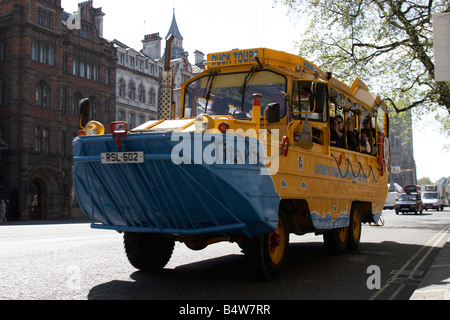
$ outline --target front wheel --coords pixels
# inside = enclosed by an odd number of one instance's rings
[[[288,260],[289,238],[289,233],[286,215],[280,209],[278,225],[276,230],[254,238],[249,240],[249,250],[245,252],[251,256],[252,263],[256,270],[257,274],[262,280],[269,281],[276,279],[284,270]]]
[[[136,268],[146,272],[155,272],[161,270],[169,261],[173,251],[175,243],[173,239],[168,238],[161,235],[148,233],[144,233],[124,232],[124,243],[125,249],[129,262]]]

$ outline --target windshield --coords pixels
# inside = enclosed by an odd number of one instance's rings
[[[403,194],[400,196],[400,200],[409,201],[415,201],[417,198],[416,194]]]
[[[285,77],[279,74],[265,70],[261,71],[253,68],[249,72],[226,74],[221,74],[213,72],[198,79],[188,84],[185,91],[184,112],[184,118],[191,118],[204,113],[211,115],[231,115],[239,119],[251,119],[251,114],[253,99],[253,94],[259,93],[264,96],[260,99],[262,103],[261,117],[262,119],[264,109],[271,103],[279,103],[281,118],[285,113],[285,94],[287,90],[287,82]]]
[[[423,193],[423,198],[426,199],[438,199],[438,193]]]

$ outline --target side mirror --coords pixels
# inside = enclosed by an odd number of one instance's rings
[[[268,110],[267,111],[267,119],[268,123],[275,123],[280,121],[280,104],[278,103],[272,103],[267,106]]]
[[[84,129],[86,125],[90,120],[90,102],[89,98],[85,98],[80,101],[79,106],[80,113],[79,118],[79,125],[81,129]]]

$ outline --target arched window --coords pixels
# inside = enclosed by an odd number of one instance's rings
[[[86,75],[87,79],[91,80],[92,78],[92,68],[90,64],[87,64],[86,69]]]
[[[155,105],[155,99],[156,97],[155,92],[153,88],[151,88],[149,92],[149,103],[152,107],[153,106]]]
[[[43,132],[42,141],[42,151],[47,154],[50,153],[50,131],[48,128],[44,128]]]
[[[35,152],[41,152],[42,146],[41,147],[42,139],[42,131],[40,127],[35,127]]]
[[[50,88],[48,84],[45,81],[41,80],[36,85],[36,105],[41,107],[44,108],[50,108]]]
[[[38,47],[37,43],[33,42],[32,45],[32,60],[34,61],[38,61]]]
[[[139,87],[139,102],[145,103],[145,89],[143,85],[141,84]]]
[[[46,55],[47,55],[46,53],[47,51],[45,46],[43,45],[40,46],[40,51],[39,62],[44,63],[46,63],[46,57],[47,59]]]
[[[131,100],[135,100],[136,94],[136,89],[135,84],[132,80],[129,84],[129,97]]]
[[[74,58],[73,61],[73,75],[77,75],[78,73],[78,63],[77,59]]]
[[[77,116],[79,115],[79,103],[81,99],[82,96],[81,93],[77,92],[73,95],[72,102],[72,115]]]
[[[122,79],[120,79],[119,82],[119,97],[124,97],[125,95],[125,81]]]
[[[82,60],[80,63],[80,68],[79,73],[80,77],[83,77],[84,79],[85,75],[85,64]]]
[[[99,70],[97,66],[94,66],[93,71],[93,80],[95,81],[99,81]]]
[[[94,96],[92,96],[88,99],[90,100],[91,118],[91,119],[98,120],[99,120],[98,115],[99,117],[99,104],[96,97]]]
[[[53,48],[49,48],[48,51],[48,64],[52,66],[54,66],[55,61],[54,60],[54,50]]]

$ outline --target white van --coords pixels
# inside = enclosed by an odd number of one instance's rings
[[[383,209],[394,209],[395,205],[395,201],[399,199],[400,193],[393,191],[395,192],[389,192],[387,195],[385,203]]]

